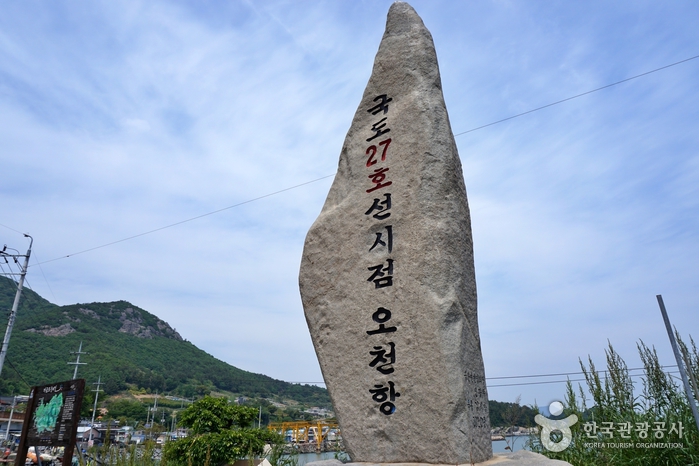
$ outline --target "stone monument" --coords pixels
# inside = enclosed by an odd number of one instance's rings
[[[390,7],[385,30],[371,76],[349,130],[340,155],[338,171],[320,215],[307,234],[300,272],[300,290],[310,332],[347,450],[353,462],[393,463],[406,462],[459,464],[485,461],[492,457],[488,404],[477,319],[477,301],[470,218],[461,166],[442,93],[440,76],[432,37],[413,7],[398,1]]]

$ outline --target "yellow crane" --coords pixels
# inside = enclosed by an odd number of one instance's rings
[[[318,421],[295,421],[271,423],[268,425],[268,429],[277,432],[285,438],[289,436],[288,432],[290,431],[291,441],[297,443],[314,443],[319,446],[321,445],[331,431],[335,431],[337,436],[340,434],[339,427],[336,421],[316,420]]]

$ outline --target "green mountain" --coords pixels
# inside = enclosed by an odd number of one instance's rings
[[[330,408],[331,404],[326,390],[317,386],[292,384],[239,369],[217,359],[185,340],[168,324],[152,314],[125,301],[58,306],[49,302],[31,290],[24,288],[4,368],[0,377],[0,395],[27,394],[29,386],[39,385],[71,379],[74,366],[66,364],[76,358],[69,353],[77,351],[81,341],[83,350],[90,354],[81,356],[81,361],[88,364],[79,367],[79,376],[91,383],[101,376],[106,394],[112,394],[129,389],[144,389],[150,392],[166,393],[188,398],[212,392],[221,392],[253,398],[267,398],[281,400],[292,400],[305,404]],[[15,282],[0,276],[0,313],[3,317],[0,331],[4,334],[16,290]]]

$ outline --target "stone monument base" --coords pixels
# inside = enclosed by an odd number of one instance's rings
[[[493,465],[504,466],[571,466],[571,464],[565,461],[550,459],[540,454],[524,450],[511,453],[500,453],[494,454],[490,460],[478,463],[473,463],[474,466],[489,466]],[[453,465],[437,465],[425,463],[386,463],[354,462],[344,463],[335,459],[307,463],[307,466],[455,466]],[[466,464],[458,466],[469,466],[468,462]]]

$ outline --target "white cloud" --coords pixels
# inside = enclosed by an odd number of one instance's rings
[[[0,190],[2,223],[34,235],[37,256],[46,261],[168,225],[333,173],[344,137],[367,80],[391,2],[242,2],[214,3],[166,2],[22,4],[6,6],[0,20],[0,158],[4,175]],[[693,309],[697,306],[699,139],[693,126],[699,106],[693,87],[699,59],[507,122],[457,137],[472,211],[483,348],[488,376],[577,371],[577,358],[592,354],[600,363],[607,337],[631,360],[638,337],[658,346],[664,363],[672,362],[654,295],[663,292],[673,321],[685,333],[696,333]],[[170,322],[189,340],[235,366],[287,380],[320,381],[320,373],[305,325],[296,285],[304,234],[321,209],[331,178],[172,228],[42,266],[58,304],[126,299]],[[458,133],[695,55],[697,5],[684,1],[668,7],[650,2],[537,4],[505,1],[483,3],[416,0],[413,4],[434,36],[453,130]],[[562,393],[562,385],[535,385],[491,389],[495,399],[546,402]],[[36,291],[51,299],[43,278],[31,268],[29,281]],[[0,227],[0,241],[22,248],[22,237]]]

